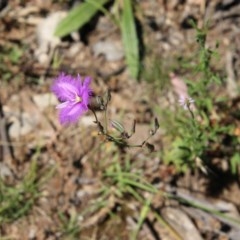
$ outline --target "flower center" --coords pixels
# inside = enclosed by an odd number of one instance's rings
[[[75,100],[76,103],[78,103],[82,102],[82,98],[80,96],[76,95]]]

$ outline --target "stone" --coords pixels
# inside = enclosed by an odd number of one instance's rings
[[[13,178],[13,176],[12,172],[8,166],[3,162],[0,162],[0,179],[4,179],[3,180],[7,178]]]
[[[42,94],[38,94],[33,96],[33,101],[39,109],[41,111],[45,110],[47,107],[52,106],[56,106],[58,103],[58,101],[54,94],[50,93],[46,93]]]
[[[119,41],[106,40],[104,41],[100,41],[93,45],[93,49],[92,47],[95,56],[98,56],[102,54],[104,55],[107,61],[116,61],[121,60],[124,56],[123,48],[121,42]]]
[[[19,137],[27,134],[34,130],[38,122],[37,118],[36,118],[25,112],[24,112],[17,118],[12,118],[12,122],[10,127],[9,130],[9,134],[10,138],[18,139]]]
[[[186,213],[185,213],[179,209],[174,208],[170,207],[167,207],[162,210],[163,217],[167,220],[167,221],[178,233],[184,240],[203,240],[201,236],[193,223]]]
[[[51,14],[44,19],[38,24],[37,29],[36,35],[37,37],[38,47],[35,52],[35,56],[37,57],[38,61],[42,63],[46,63],[48,59],[46,54],[49,52],[49,49],[53,49],[61,43],[61,39],[59,37],[55,36],[55,32],[58,25],[61,20],[66,16],[66,12],[60,11],[59,12],[55,12]]]

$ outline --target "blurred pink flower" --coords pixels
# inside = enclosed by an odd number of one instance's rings
[[[183,108],[183,109],[187,110],[190,106],[191,104],[195,102],[194,99],[193,99],[190,97],[181,96],[178,101],[179,103]]]
[[[176,93],[179,98],[182,96],[186,96],[187,98],[188,94],[188,91],[187,86],[183,79],[177,75],[173,73],[170,73],[170,80],[173,87],[174,92]]]

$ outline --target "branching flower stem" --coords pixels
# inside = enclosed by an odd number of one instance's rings
[[[92,112],[94,116],[95,120],[94,123],[97,124],[99,130],[99,134],[104,135],[106,138],[106,140],[113,142],[117,145],[119,146],[126,147],[142,148],[153,135],[148,136],[141,144],[135,144],[137,145],[132,144],[128,144],[126,140],[125,139],[121,137],[117,137],[110,135],[107,129],[108,122],[107,119],[107,106],[104,111],[105,111],[104,116],[104,128],[101,123],[98,119],[98,118],[94,109],[89,106],[89,108]]]

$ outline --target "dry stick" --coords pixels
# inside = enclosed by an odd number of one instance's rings
[[[10,142],[9,137],[7,132],[7,128],[6,119],[4,116],[3,107],[2,108],[1,98],[0,100],[0,135],[2,142],[6,142],[4,143]],[[13,158],[13,153],[11,145],[1,145],[0,148],[0,161],[6,160],[5,161],[5,163],[9,164],[11,166],[14,156]]]
[[[49,57],[47,61],[47,69],[46,67],[45,72],[42,77],[41,79],[43,83],[44,82],[45,82],[46,79],[49,74],[50,70],[51,70],[51,66],[53,62],[54,54],[56,53],[57,47],[58,46],[55,46],[50,48]]]
[[[229,50],[226,54],[226,65],[227,79],[226,83],[227,85],[227,89],[228,95],[232,98],[234,98],[238,96],[238,88],[236,78],[236,76],[234,72],[233,62],[234,57],[232,52],[230,51]]]

